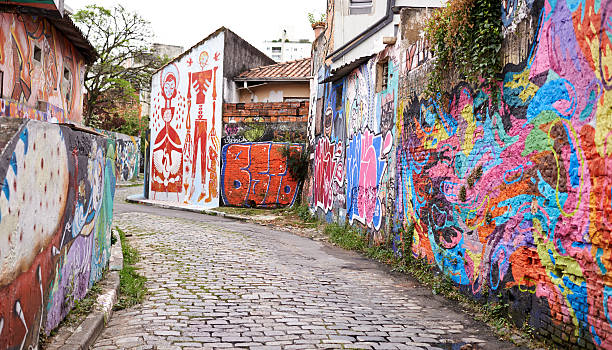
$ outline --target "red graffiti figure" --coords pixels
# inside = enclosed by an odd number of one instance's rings
[[[164,122],[164,126],[157,135],[153,147],[152,178],[152,191],[173,192],[180,193],[182,190],[182,152],[181,141],[179,136],[175,129],[171,126],[171,122],[174,116],[175,109],[172,105],[172,100],[177,96],[178,76],[178,70],[175,65],[170,65],[161,73],[161,89],[165,102],[164,106],[161,110],[161,116]]]

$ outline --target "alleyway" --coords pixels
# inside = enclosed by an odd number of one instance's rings
[[[403,277],[392,276],[379,265],[348,252],[284,232],[273,231],[265,227],[215,217],[122,203],[127,189],[118,189],[114,224],[132,235],[130,241],[141,253],[142,273],[147,277],[150,294],[141,306],[116,312],[95,345],[95,349],[142,348],[157,349],[249,347],[253,349],[302,349],[313,348],[388,349],[459,349],[463,343],[481,342],[481,349],[509,349],[514,347],[495,340],[490,331],[458,312],[447,302]],[[448,339],[453,345],[442,345]]]

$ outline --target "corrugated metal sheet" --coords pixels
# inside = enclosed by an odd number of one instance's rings
[[[311,78],[310,72],[311,68],[311,57],[298,60],[284,62],[272,65],[254,68],[246,71],[237,76],[234,80],[239,81],[260,80],[258,81],[273,80],[307,80]]]

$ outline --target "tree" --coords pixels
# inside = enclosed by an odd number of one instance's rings
[[[121,122],[122,116],[120,112],[128,105],[138,105],[137,95],[139,91],[148,91],[150,87],[151,77],[154,72],[167,62],[167,58],[161,58],[151,53],[150,42],[152,35],[150,23],[136,13],[130,12],[120,5],[115,6],[111,10],[95,5],[89,5],[74,14],[72,18],[81,29],[86,37],[96,49],[100,57],[94,64],[86,68],[84,82],[87,93],[84,103],[84,123],[89,126],[98,127],[115,125],[114,129],[120,128],[125,122]]]

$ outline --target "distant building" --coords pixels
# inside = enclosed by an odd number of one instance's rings
[[[282,62],[291,61],[308,57],[310,57],[312,44],[309,40],[305,39],[294,41],[287,39],[286,31],[283,31],[283,34],[281,38],[277,40],[268,41],[264,41],[263,51],[271,58],[278,62]]]
[[[309,84],[311,58],[304,58],[302,59],[253,68],[244,72],[237,76],[234,80],[238,89],[238,99],[240,103],[259,102],[297,102],[309,100],[310,88]]]
[[[173,45],[169,45],[158,43],[154,43],[152,46],[152,52],[158,56],[162,57],[166,57],[170,59],[173,59],[179,55],[185,50],[182,46]]]

